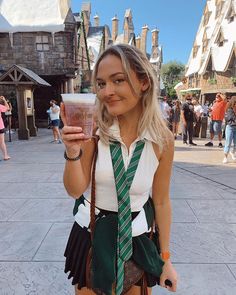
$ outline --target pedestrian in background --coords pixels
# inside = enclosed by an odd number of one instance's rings
[[[215,135],[218,135],[219,144],[217,145],[221,148],[223,148],[222,139],[222,123],[224,119],[227,102],[227,97],[221,93],[217,93],[216,96],[216,98],[212,106],[209,110],[211,118],[210,127],[210,141],[204,145],[209,147],[213,146],[213,140]]]
[[[166,120],[167,124],[169,124],[169,120],[171,108],[168,103],[167,101],[167,97],[166,96],[164,97],[163,98],[160,103],[161,110],[164,120]]]
[[[9,100],[7,98],[6,102],[7,101],[9,108],[10,109],[5,112],[6,120],[7,123],[5,124],[5,128],[8,127],[10,133],[11,131],[11,126],[12,110],[12,106]]]
[[[186,98],[186,103],[185,101],[182,105],[181,115],[183,126],[183,142],[184,144],[188,144],[188,142],[190,146],[194,146],[198,145],[194,143],[193,140],[193,132],[194,114],[194,107],[192,103],[192,97],[189,95],[187,95]]]
[[[72,283],[76,285],[76,294],[84,295],[95,294],[87,288],[97,289],[106,295],[115,294],[120,295],[124,287],[124,266],[132,263],[145,272],[145,276],[141,275],[130,287],[126,294],[140,295],[141,288],[147,292],[146,286],[150,288],[158,283],[172,291],[176,291],[177,276],[170,259],[169,243],[170,239],[171,209],[169,190],[174,148],[173,136],[169,130],[157,104],[156,93],[156,80],[153,74],[153,70],[146,56],[139,49],[128,45],[120,44],[107,48],[98,59],[93,72],[93,83],[98,99],[98,128],[97,133],[100,139],[97,145],[94,140],[88,141],[80,127],[67,126],[62,105],[62,118],[64,125],[62,132],[62,138],[66,148],[65,155],[64,185],[67,191],[72,197],[79,199],[79,203],[74,223],[65,252],[66,260],[65,272],[69,272],[69,277],[73,277]],[[94,202],[96,216],[90,219],[90,203],[93,209]],[[96,168],[94,174],[95,182],[91,182],[91,171],[92,167]],[[86,281],[86,275],[92,270],[92,281]],[[90,249],[91,247],[91,268],[87,269]],[[137,273],[137,267],[130,271],[133,278]],[[95,191],[95,201],[89,193]],[[155,217],[156,231],[152,231]],[[92,164],[95,155],[97,155],[96,163]]]
[[[178,132],[180,119],[181,109],[181,104],[179,100],[176,100],[174,103],[173,107],[172,108],[172,132],[174,136],[175,139],[177,139]]]
[[[60,123],[60,108],[55,100],[51,100],[50,103],[50,107],[48,111],[46,112],[48,113],[50,117],[53,134],[53,139],[52,143],[61,143],[61,137],[59,129]]]
[[[228,161],[228,154],[230,153],[231,156],[234,161],[236,160],[236,96],[232,96],[227,105],[226,109],[225,122],[226,123],[225,138],[224,157],[223,162],[225,165]],[[230,149],[233,142],[232,152]]]
[[[203,108],[199,102],[197,98],[193,98],[192,102],[194,106],[194,124],[193,133],[193,137],[199,137],[199,135],[201,127],[203,111]]]
[[[3,156],[3,159],[6,161],[10,159],[10,156],[8,154],[5,142],[5,128],[1,113],[4,113],[10,109],[10,107],[7,102],[4,96],[0,96],[0,148],[2,152]]]

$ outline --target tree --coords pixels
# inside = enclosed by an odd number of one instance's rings
[[[162,65],[161,72],[161,76],[163,83],[164,84],[167,96],[168,96],[173,99],[177,97],[176,92],[174,88],[175,85],[180,82],[184,74],[185,68],[185,67],[182,63],[175,61],[171,61],[167,63]]]

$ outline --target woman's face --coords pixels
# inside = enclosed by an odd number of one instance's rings
[[[127,115],[129,113],[133,111],[141,112],[141,97],[142,91],[146,90],[148,86],[147,83],[139,81],[134,71],[131,71],[131,82],[133,89],[131,88],[128,82],[126,73],[125,73],[120,59],[113,55],[106,55],[101,61],[98,67],[96,82],[97,95],[99,99],[106,107],[108,112],[113,116]],[[133,90],[135,88],[135,94]]]

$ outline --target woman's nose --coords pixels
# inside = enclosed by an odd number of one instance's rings
[[[115,94],[113,93],[115,92],[113,83],[108,82],[108,84],[107,82],[104,91],[105,89],[105,95],[108,96]]]

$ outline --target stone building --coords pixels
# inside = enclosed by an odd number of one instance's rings
[[[91,3],[82,3],[82,10],[81,14],[83,15],[84,30],[86,38],[82,37],[81,39],[79,53],[80,58],[85,61],[89,61],[89,63],[82,64],[81,68],[83,76],[87,76],[87,82],[85,81],[82,83],[89,83],[89,75],[85,75],[88,65],[90,66],[90,70],[92,70],[95,62],[99,54],[108,46],[112,44],[116,44],[123,43],[133,45],[137,47],[146,53],[155,70],[158,84],[157,94],[160,95],[160,72],[162,61],[162,49],[159,45],[158,39],[159,35],[159,31],[156,29],[152,30],[152,43],[151,54],[147,54],[147,50],[146,46],[147,42],[147,36],[149,29],[147,25],[142,26],[141,36],[135,36],[134,29],[133,18],[131,9],[126,9],[124,17],[123,24],[122,33],[119,33],[119,20],[116,15],[112,19],[111,33],[108,25],[100,26],[99,21],[99,16],[97,15],[94,16],[94,25],[92,25],[90,20],[91,14]],[[85,52],[86,44],[82,44],[84,39],[87,44],[88,53]]]
[[[206,101],[212,102],[214,100],[216,92],[223,92],[230,96],[232,94],[236,95],[236,0],[207,0],[205,7],[191,52],[186,68],[186,79],[183,80],[185,88],[186,89],[179,91],[183,93],[190,92],[200,92],[200,96],[203,103]]]
[[[54,98],[58,99],[60,93],[67,92],[74,92],[74,80],[78,66],[78,47],[77,32],[81,23],[76,20],[70,8],[70,0],[36,0],[32,1],[16,0],[2,0],[0,3],[0,70],[2,74],[15,64],[33,71],[49,83],[52,87],[40,88],[34,89],[34,95],[36,119],[40,126],[40,121],[47,118],[46,110],[49,105],[49,100]],[[14,98],[15,88],[2,85],[0,87],[0,93],[5,95],[9,98]]]
[[[105,25],[100,25],[99,15],[95,15],[93,18],[94,23],[92,25],[91,18],[91,5],[89,1],[82,3],[81,11],[79,14],[81,25],[78,32],[79,40],[78,56],[79,66],[79,73],[75,80],[75,84],[79,86],[76,89],[77,92],[84,92],[91,91],[91,75],[93,68],[98,56],[111,42],[111,35],[110,31],[109,26]]]

